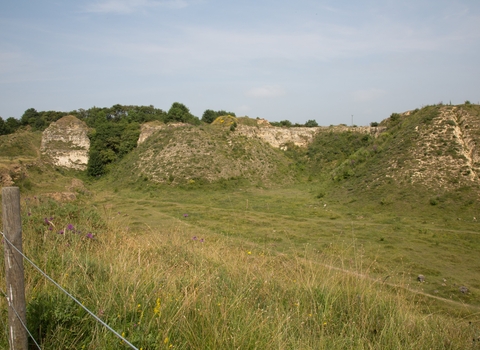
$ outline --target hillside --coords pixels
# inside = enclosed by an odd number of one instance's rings
[[[386,118],[377,129],[348,127],[307,129],[247,129],[224,122],[198,126],[163,124],[120,160],[111,161],[106,175],[89,177],[86,172],[57,166],[47,152],[40,152],[40,134],[26,131],[0,138],[0,165],[11,175],[10,182],[21,187],[24,252],[87,307],[140,348],[257,348],[458,349],[475,348],[480,342],[480,285],[478,280],[480,239],[476,217],[480,217],[478,175],[479,106],[430,106]],[[27,325],[44,349],[119,348],[119,340],[107,332],[28,266],[26,270]],[[71,143],[62,141],[61,132],[50,141],[62,151]],[[0,334],[0,347],[6,347],[6,326]],[[5,298],[0,306],[6,311]]]
[[[133,182],[138,179],[147,180],[158,184],[189,185],[232,180],[243,180],[253,184],[261,183],[268,184],[283,184],[292,183],[296,175],[290,159],[286,157],[283,151],[274,148],[257,138],[245,136],[226,127],[214,125],[207,125],[200,127],[186,126],[162,129],[148,138],[122,162],[120,166],[113,171],[113,176],[117,179],[129,177]]]
[[[267,121],[244,118],[232,118],[239,123],[233,127],[232,121],[222,123],[222,118],[209,125],[195,126],[187,124],[144,124],[138,141],[139,146],[122,160],[107,166],[115,180],[130,183],[145,181],[158,184],[195,186],[228,181],[243,181],[250,184],[268,186],[289,184],[310,180],[332,193],[342,188],[350,188],[352,193],[386,203],[400,201],[411,195],[417,194],[424,197],[433,204],[437,204],[453,193],[467,201],[476,200],[480,194],[478,182],[480,167],[477,142],[480,134],[480,106],[468,104],[456,106],[435,105],[400,114],[394,113],[382,122],[378,128],[336,127],[288,128],[270,127]],[[53,167],[48,142],[55,146],[68,135],[56,134],[53,141],[51,127],[44,132],[42,153],[46,154],[41,157],[39,150],[40,134],[23,131],[2,137],[0,145],[4,183],[14,183],[9,174],[23,172],[22,178],[29,178],[28,169],[17,161],[34,162],[37,167],[63,168],[61,163]],[[75,154],[79,152],[75,143],[69,153]],[[17,154],[16,160],[12,161],[12,154]]]
[[[472,204],[477,201],[480,194],[479,177],[479,155],[478,143],[480,139],[480,106],[474,105],[446,106],[439,105],[425,107],[421,109],[400,114],[395,113],[380,124],[387,128],[379,137],[369,140],[357,141],[358,147],[342,158],[334,159],[329,163],[334,165],[329,175],[333,182],[347,188],[357,196],[365,196],[374,201],[386,203],[409,202],[413,198],[435,205],[443,202],[468,203]],[[325,147],[316,152],[325,152]]]

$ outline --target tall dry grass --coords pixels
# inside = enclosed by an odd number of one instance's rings
[[[72,204],[62,205],[32,199],[24,205],[24,251],[29,257],[91,310],[140,349],[465,349],[475,347],[476,329],[454,318],[422,312],[412,301],[408,291],[388,288],[384,285],[328,266],[341,265],[343,258],[355,259],[360,273],[362,268],[360,253],[352,257],[350,248],[335,247],[335,258],[327,250],[321,253],[306,248],[295,255],[276,254],[250,242],[201,230],[181,220],[170,220],[161,223],[161,227],[147,227],[142,231],[132,232],[129,228],[129,218],[105,208],[95,209]],[[45,349],[121,349],[127,347],[30,267],[26,265],[27,307],[29,329]],[[3,323],[0,346],[6,346],[6,311],[2,311]],[[2,310],[6,309],[2,298]]]

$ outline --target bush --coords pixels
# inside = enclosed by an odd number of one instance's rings
[[[318,127],[318,122],[317,124],[316,120],[309,120],[305,123],[305,127]]]

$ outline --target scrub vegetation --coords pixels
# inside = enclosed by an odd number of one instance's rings
[[[476,146],[472,140],[478,140],[480,107],[472,104],[459,106],[429,106],[409,113],[393,114],[377,126],[384,131],[378,134],[359,133],[353,127],[344,132],[320,132],[307,149],[289,145],[284,152],[230,130],[230,120],[245,125],[253,120],[231,116],[220,122],[163,129],[108,164],[108,170],[100,177],[53,167],[35,157],[35,142],[25,137],[12,140],[13,135],[0,136],[0,147],[12,156],[1,156],[0,168],[15,165],[26,172],[22,176],[9,173],[21,189],[24,253],[86,306],[140,349],[322,349],[475,349],[480,347],[480,285],[478,281],[480,240],[478,225],[479,212]],[[43,349],[124,349],[128,348],[25,262],[28,327]],[[58,202],[51,200],[47,192],[62,191],[74,178],[83,180],[84,187],[76,187],[76,201]],[[0,347],[7,347],[6,300],[2,297]]]

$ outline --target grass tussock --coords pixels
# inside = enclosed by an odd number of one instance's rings
[[[432,314],[426,315],[414,307],[404,289],[393,290],[382,284],[328,266],[341,264],[345,256],[352,258],[352,252],[337,249],[335,259],[329,255],[316,253],[307,246],[301,254],[280,254],[262,250],[261,246],[203,231],[185,222],[170,220],[160,227],[146,227],[144,231],[132,232],[127,217],[105,208],[87,210],[74,204],[63,205],[33,200],[24,205],[24,252],[45,271],[80,300],[86,306],[140,349],[347,349],[471,349],[475,330],[451,318]],[[29,328],[44,349],[119,349],[128,347],[105,329],[30,267],[26,264],[27,314]],[[6,304],[2,298],[2,331],[0,344],[6,348]],[[355,259],[361,267],[361,257],[353,255]]]

